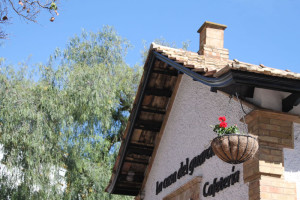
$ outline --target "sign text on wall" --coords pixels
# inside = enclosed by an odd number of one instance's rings
[[[236,171],[235,173],[234,171],[235,167],[233,165],[232,170],[233,173],[230,175],[226,177],[222,177],[218,180],[217,178],[214,179],[212,184],[210,186],[209,184],[211,183],[207,182],[205,183],[203,189],[203,196],[205,197],[210,196],[214,197],[215,195],[215,193],[217,193],[222,190],[235,184],[235,183],[239,182],[240,172],[241,171]]]
[[[210,158],[215,155],[211,147],[209,147],[209,148],[205,150],[200,154],[196,156],[191,160],[188,159],[190,158],[186,158],[185,162],[181,162],[180,167],[178,170],[171,174],[162,181],[161,182],[157,181],[156,184],[156,195],[158,195],[163,189],[168,187],[177,181],[177,179],[179,179],[188,174],[191,175],[193,174],[195,168],[202,165],[205,161],[205,160]]]

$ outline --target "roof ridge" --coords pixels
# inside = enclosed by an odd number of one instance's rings
[[[151,49],[155,49],[160,47],[173,50],[178,51],[186,52],[189,53],[198,54],[200,56],[202,56],[197,53],[198,52],[195,52],[187,50],[180,48],[171,47],[155,43],[156,42],[152,42],[150,48]]]
[[[198,53],[182,49],[170,47],[162,45],[152,42],[150,49],[158,52],[172,60],[183,65],[184,66],[193,70],[201,73],[210,72],[203,75],[208,76],[218,77],[228,72],[229,67],[233,70],[245,71],[274,76],[300,80],[300,73],[292,72],[290,70],[286,70],[275,68],[269,67],[262,64],[253,64],[245,62],[240,61],[236,59],[226,61],[226,62],[215,59],[205,57],[204,55],[199,55]]]

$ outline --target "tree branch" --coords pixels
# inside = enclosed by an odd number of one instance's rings
[[[55,0],[50,0],[52,1],[46,0],[42,1],[36,0],[3,0],[1,1],[0,2],[0,24],[6,24],[10,21],[8,20],[12,17],[8,17],[8,12],[11,8],[11,11],[15,13],[27,21],[37,23],[36,19],[38,15],[42,10],[46,10],[50,12],[52,15],[50,21],[53,21],[54,19],[53,15],[58,15],[57,9],[56,2]],[[3,27],[0,27],[0,39],[4,39],[7,35],[3,29]],[[16,2],[19,2],[19,5],[16,4]],[[53,7],[53,3],[55,3],[54,5]]]
[[[14,11],[19,15],[23,17],[28,20],[36,23],[36,20],[34,20],[24,15],[17,10],[14,6],[13,2],[10,0],[9,1]]]

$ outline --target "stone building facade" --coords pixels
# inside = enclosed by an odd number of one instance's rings
[[[229,60],[229,51],[223,47],[226,26],[209,22],[205,22],[198,31],[200,35],[200,44],[198,53],[152,44],[145,66],[143,75],[127,127],[124,134],[120,150],[107,191],[114,194],[132,195],[138,200],[153,200],[157,199],[170,200],[183,200],[218,199],[222,200],[259,199],[269,200],[274,199],[300,199],[300,105],[300,74],[259,65],[254,65],[234,60]],[[231,165],[224,162],[215,155],[210,146],[211,140],[216,136],[210,126],[218,123],[218,116],[227,116],[228,125],[237,124],[241,131],[248,132],[256,136],[259,143],[259,149],[253,158],[242,164]]]

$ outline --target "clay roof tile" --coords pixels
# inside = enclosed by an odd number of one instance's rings
[[[168,47],[152,43],[150,49],[160,53],[168,58],[177,62],[188,68],[195,69],[192,71],[201,72],[206,72],[206,75],[210,76],[217,77],[221,76],[226,73],[231,69],[236,70],[245,71],[273,76],[282,77],[293,79],[300,79],[300,73],[294,73],[289,70],[284,70],[268,67],[262,64],[258,65],[242,62],[236,59],[229,60],[225,63],[218,60],[209,58],[205,58],[203,55],[199,55],[198,53],[185,50]]]

